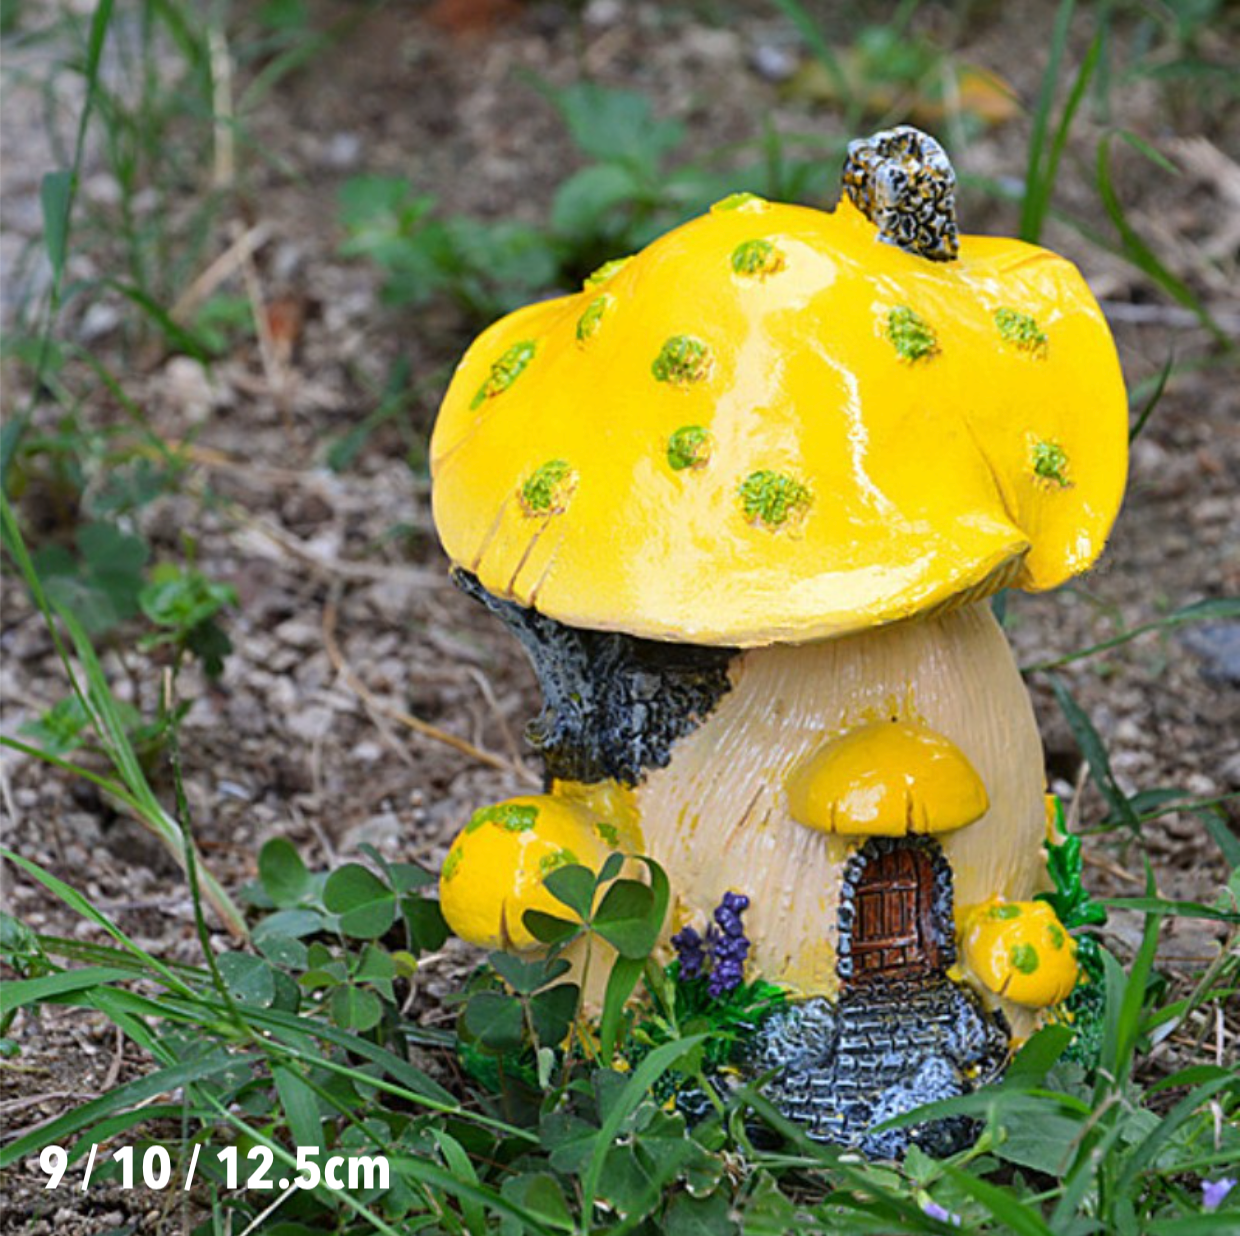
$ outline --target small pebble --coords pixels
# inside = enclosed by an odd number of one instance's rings
[[[1221,622],[1202,625],[1187,629],[1180,634],[1180,639],[1202,662],[1200,669],[1201,675],[1207,682],[1223,685],[1240,686],[1240,622]]]
[[[787,81],[795,74],[799,65],[799,57],[789,49],[771,44],[759,44],[750,52],[750,63],[755,73],[763,80],[777,84]]]

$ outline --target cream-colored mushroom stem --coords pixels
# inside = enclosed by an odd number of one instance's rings
[[[837,909],[844,862],[863,839],[823,833],[798,824],[789,814],[787,784],[794,771],[824,743],[859,725],[887,718],[919,722],[955,742],[981,776],[989,796],[990,809],[974,823],[938,838],[952,867],[957,911],[996,895],[1023,900],[1045,885],[1042,846],[1045,830],[1043,754],[1033,712],[1011,650],[986,601],[831,641],[745,651],[732,665],[733,689],[703,725],[675,745],[669,766],[650,774],[635,793],[645,850],[667,868],[678,899],[675,925],[693,921],[701,930],[724,891],[734,889],[751,897],[745,923],[753,945],[750,971],[807,995],[836,992]]]

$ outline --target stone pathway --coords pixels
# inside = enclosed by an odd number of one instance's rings
[[[988,1014],[973,994],[943,978],[923,985],[883,984],[846,992],[836,1003],[819,997],[778,1009],[763,1023],[750,1056],[749,1069],[763,1075],[778,1070],[765,1092],[787,1118],[803,1126],[814,1140],[857,1148],[872,1158],[894,1158],[904,1153],[911,1141],[935,1156],[953,1153],[970,1144],[977,1134],[973,1121],[959,1116],[878,1134],[868,1132],[876,1125],[923,1104],[967,1093],[998,1076],[1008,1055],[1008,1029],[1001,1014]]]

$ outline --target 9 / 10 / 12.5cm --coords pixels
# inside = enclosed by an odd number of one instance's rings
[[[237,1146],[224,1147],[213,1153],[222,1169],[224,1188],[262,1191],[318,1188],[320,1184],[334,1190],[386,1189],[389,1185],[389,1163],[384,1155],[335,1155],[319,1160],[323,1152],[317,1147],[296,1147],[294,1164],[275,1169],[275,1153],[265,1145],[253,1146],[243,1157]],[[120,1187],[130,1189],[139,1183],[156,1192],[173,1185],[173,1161],[167,1147],[155,1144],[144,1147],[139,1157],[132,1146],[117,1149],[110,1157],[119,1165]],[[69,1156],[64,1146],[48,1145],[39,1154],[39,1167],[48,1178],[45,1188],[54,1189],[60,1185],[68,1167]],[[195,1142],[181,1187],[191,1189],[203,1146]],[[91,1144],[80,1188],[84,1191],[89,1187],[98,1149],[97,1144]]]

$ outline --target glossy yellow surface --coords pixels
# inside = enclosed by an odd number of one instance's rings
[[[645,853],[639,816],[631,789],[613,780],[606,780],[590,784],[572,781],[555,781],[551,791],[556,798],[563,798],[587,812],[596,830],[612,849],[630,855]]]
[[[788,784],[789,813],[799,824],[827,833],[855,836],[896,836],[952,832],[980,818],[990,807],[986,789],[976,770],[954,742],[924,726],[908,722],[882,721],[856,727],[824,745],[794,773]]]
[[[574,862],[599,870],[610,850],[594,814],[582,805],[553,795],[530,795],[511,799],[476,812],[452,845],[440,875],[440,905],[445,918],[454,933],[473,944],[490,949],[524,950],[541,946],[522,922],[524,913],[531,909],[568,918],[572,912],[547,891],[542,880],[551,871]]]
[[[493,592],[572,624],[695,643],[744,646],[807,641],[895,621],[1006,584],[1045,589],[1087,568],[1101,550],[1120,502],[1126,471],[1127,408],[1114,346],[1097,304],[1074,266],[1051,253],[1013,240],[964,236],[957,262],[932,262],[878,241],[870,223],[846,201],[833,213],[750,200],[696,219],[665,236],[576,295],[527,306],[486,330],[460,362],[431,441],[435,518],[448,554]]]
[[[987,989],[1010,1001],[1031,1008],[1044,1008],[1066,999],[1077,982],[1076,944],[1048,904],[1040,901],[1006,901],[997,897],[974,908],[965,917],[959,934],[963,964]]]

